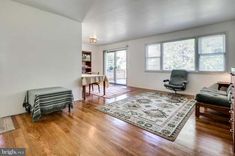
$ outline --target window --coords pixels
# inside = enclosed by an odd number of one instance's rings
[[[160,70],[167,71],[174,69],[184,69],[189,71],[193,71],[220,72],[226,70],[225,66],[226,58],[226,50],[225,46],[226,38],[225,34],[219,34],[213,35],[193,38],[189,39],[179,40],[168,42],[164,42],[156,44],[151,44],[146,46],[146,71],[156,71]]]
[[[163,70],[182,69],[184,69],[190,71],[194,71],[195,69],[195,39],[188,39],[186,40],[185,40],[170,42],[163,43]]]
[[[225,35],[214,35],[212,36],[200,37],[198,42],[199,56],[199,71],[225,71]]]
[[[147,46],[146,59],[146,70],[151,71],[153,71],[160,70],[161,58],[161,48],[160,44],[151,44],[153,45],[149,45]]]

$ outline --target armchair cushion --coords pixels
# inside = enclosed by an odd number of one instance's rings
[[[234,85],[230,84],[229,87],[228,86],[226,93],[227,91],[227,94],[232,91],[232,86]]]
[[[200,91],[201,92],[206,92],[214,94],[219,94],[225,96],[227,96],[227,92],[225,91],[219,90],[212,88],[203,87]]]
[[[185,86],[183,85],[178,85],[168,84],[164,84],[164,85],[166,88],[174,90],[174,89],[177,90],[183,90]]]
[[[209,88],[203,88],[196,96],[196,100],[199,102],[207,103],[212,105],[221,106],[230,107],[231,102],[230,101],[226,93],[226,91],[224,91],[224,92]]]

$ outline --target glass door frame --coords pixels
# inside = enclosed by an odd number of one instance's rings
[[[127,48],[119,48],[121,49],[106,50],[103,51],[103,74],[106,74],[106,54],[109,53],[114,53],[114,66],[115,66],[113,71],[114,73],[114,82],[110,83],[113,84],[127,86],[127,81],[128,77],[127,74],[128,76],[127,63],[127,59],[128,61],[127,55],[128,57],[127,53],[127,51],[128,53]],[[117,51],[126,51],[126,84],[121,84],[117,83],[116,76],[117,61],[116,60]]]

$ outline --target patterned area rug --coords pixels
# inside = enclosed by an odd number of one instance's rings
[[[142,93],[132,97],[119,101],[109,104],[102,105],[97,107],[97,109],[103,112],[115,117],[144,129],[153,133],[169,140],[174,141],[178,135],[180,131],[190,116],[196,102],[194,100],[181,96],[176,97],[171,94],[167,95],[162,93],[150,92],[145,92],[147,93]]]
[[[5,118],[0,118],[0,134],[7,132],[8,132],[15,129],[13,122],[11,117],[3,117]]]

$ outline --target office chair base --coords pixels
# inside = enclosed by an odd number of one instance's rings
[[[183,100],[182,95],[177,94],[176,90],[174,93],[168,93],[168,97],[173,101],[170,102],[177,103],[178,103],[182,101]]]

